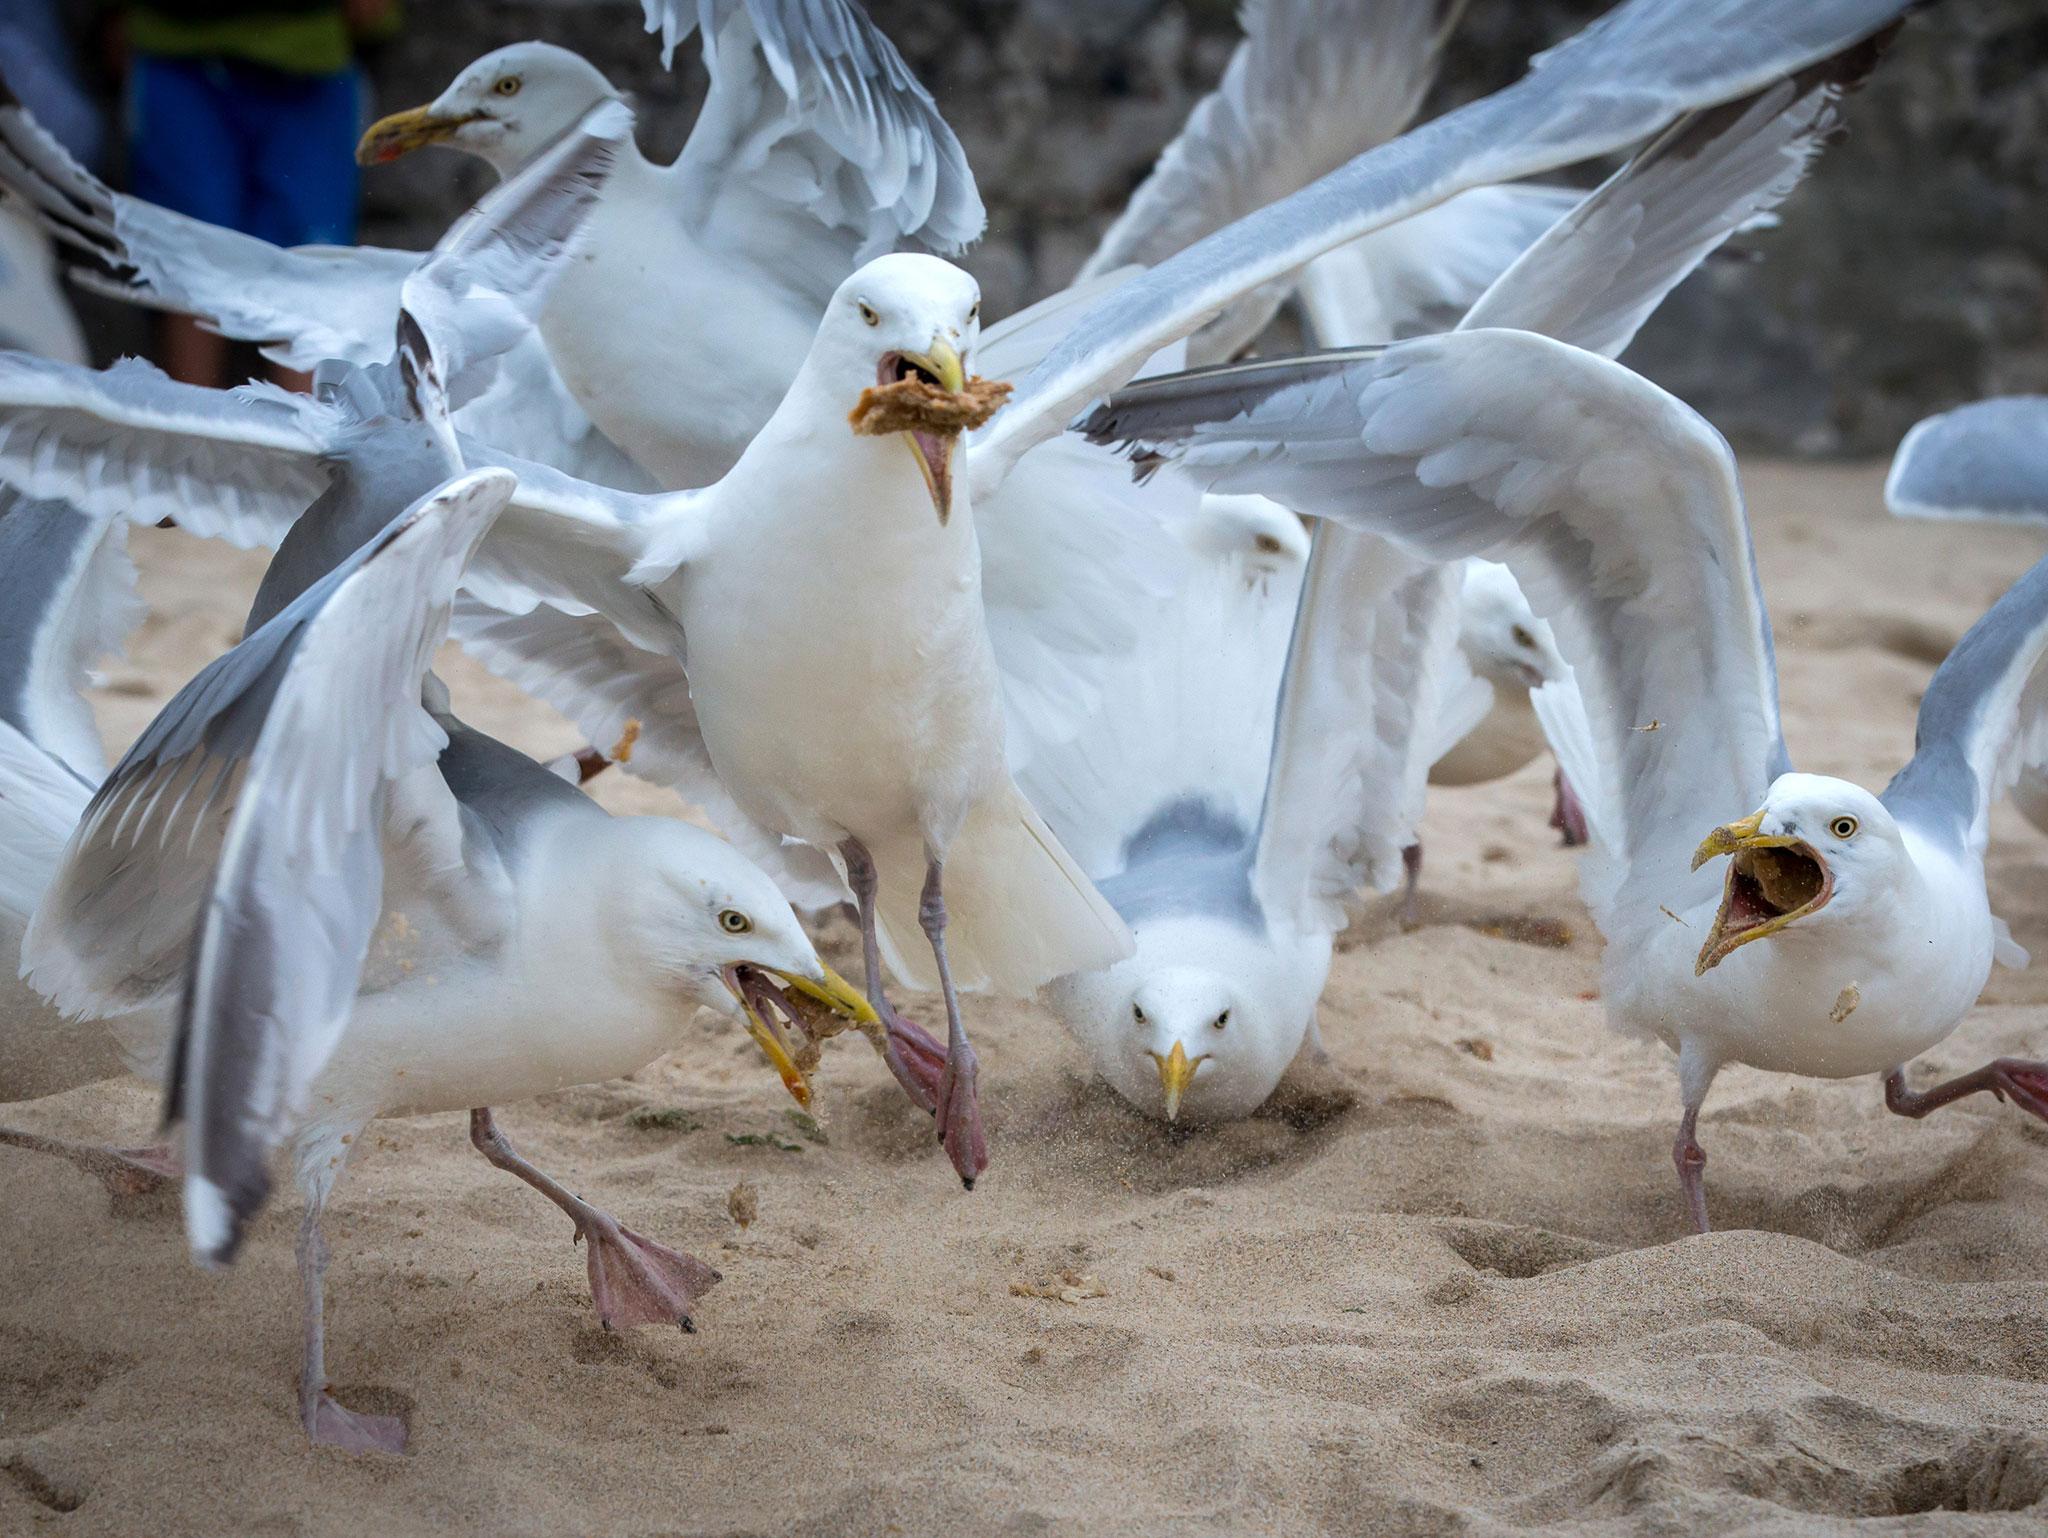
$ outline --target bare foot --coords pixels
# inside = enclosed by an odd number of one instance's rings
[[[405,1424],[401,1417],[365,1414],[348,1410],[323,1389],[308,1399],[303,1407],[302,1416],[309,1441],[314,1446],[332,1447],[353,1454],[383,1453],[399,1454],[405,1451],[409,1439]]]
[[[587,1244],[587,1268],[593,1300],[605,1329],[628,1328],[643,1324],[672,1323],[688,1334],[695,1331],[690,1312],[697,1297],[721,1280],[720,1272],[691,1256],[650,1241],[593,1208],[590,1216],[578,1218],[577,1238]]]
[[[965,1188],[971,1191],[988,1164],[987,1144],[978,1103],[978,1060],[972,1046],[962,1039],[955,1055],[947,1059],[939,1084],[937,1117],[939,1138]]]

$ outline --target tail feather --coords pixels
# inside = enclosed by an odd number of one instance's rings
[[[956,987],[964,991],[991,991],[1004,996],[1027,996],[1056,976],[1109,965],[1130,955],[1135,945],[1127,927],[1013,784],[980,802],[945,854],[943,891],[948,912],[947,951]],[[912,840],[872,851],[880,874],[879,929],[884,958],[892,975],[905,986],[925,990],[937,989],[936,966],[920,924],[919,903],[924,877],[924,850]]]

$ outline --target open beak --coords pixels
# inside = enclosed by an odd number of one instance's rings
[[[1148,1053],[1156,1062],[1162,1086],[1164,1114],[1169,1123],[1175,1122],[1186,1090],[1192,1082],[1199,1064],[1206,1060],[1206,1054],[1190,1059],[1182,1043],[1176,1041],[1169,1055],[1162,1057],[1156,1053]]]
[[[935,433],[912,428],[905,434],[918,461],[942,526],[950,518],[952,487],[952,459],[958,435]],[[901,364],[911,366],[930,376],[948,394],[958,394],[966,384],[964,365],[956,348],[936,337],[926,353],[899,353]]]
[[[415,149],[443,141],[482,114],[474,113],[453,116],[439,115],[429,105],[396,113],[378,120],[362,136],[356,150],[356,161],[363,165],[388,163]]]
[[[808,1109],[813,1098],[803,1056],[816,1065],[816,1037],[804,1029],[787,995],[794,994],[866,1028],[879,1023],[872,1005],[835,971],[821,962],[817,979],[765,966],[727,967],[721,976],[740,1007],[749,1033],[774,1068],[787,1091],[799,1105]]]
[[[1691,866],[1695,870],[1716,857],[1731,856],[1720,907],[1696,961],[1696,975],[1702,975],[1743,944],[1769,936],[1825,906],[1832,894],[1832,873],[1814,849],[1798,837],[1762,833],[1763,811],[1715,829],[1698,846]]]

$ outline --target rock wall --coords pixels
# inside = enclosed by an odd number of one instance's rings
[[[1928,411],[1987,393],[2048,389],[2048,6],[2041,0],[1945,0],[1914,17],[1871,85],[1849,107],[1847,133],[1788,207],[1780,227],[1745,241],[1746,258],[1721,259],[1678,293],[1640,339],[1630,361],[1691,401],[1741,444],[1809,454],[1887,454],[1908,424]],[[1195,100],[1218,76],[1238,34],[1229,0],[868,0],[868,8],[931,89],[967,147],[991,213],[989,235],[967,259],[998,315],[1068,279]],[[372,61],[380,111],[423,101],[487,47],[536,36],[580,50],[637,95],[649,152],[674,153],[703,89],[693,60],[663,73],[631,0],[414,0],[410,27]],[[1598,0],[1472,0],[1431,111],[1508,82],[1530,55],[1606,7]],[[425,244],[488,179],[481,165],[440,151],[368,173],[364,239]]]

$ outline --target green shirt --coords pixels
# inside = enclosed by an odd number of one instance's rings
[[[352,66],[355,45],[341,5],[331,0],[156,0],[149,4],[131,4],[126,9],[128,43],[138,52],[176,58],[213,57],[235,59],[297,74],[337,74]],[[395,5],[386,12],[386,25],[397,22]]]

